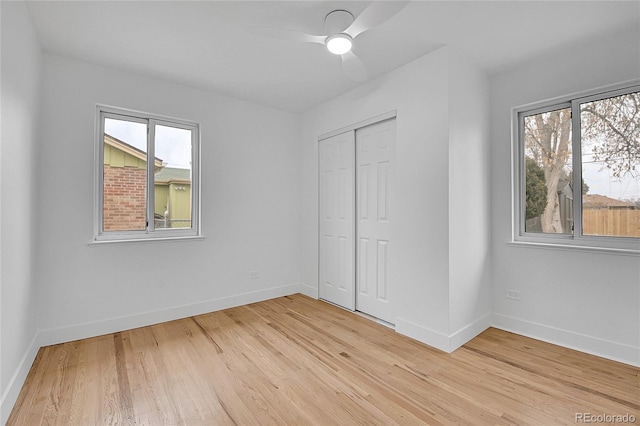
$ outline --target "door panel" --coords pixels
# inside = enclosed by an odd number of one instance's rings
[[[389,257],[394,252],[391,236],[391,222],[393,215],[393,197],[394,193],[393,182],[395,138],[395,119],[391,119],[356,130],[357,210],[357,238],[356,291],[356,309],[393,324],[395,317],[389,297]]]
[[[354,186],[355,150],[355,131],[350,131],[319,141],[319,155],[320,193],[319,254],[319,297],[323,299],[351,310],[355,310],[355,259],[354,255],[355,235],[355,220],[354,216],[355,206]]]

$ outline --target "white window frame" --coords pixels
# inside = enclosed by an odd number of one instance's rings
[[[571,234],[548,234],[525,231],[525,212],[524,206],[526,201],[524,154],[524,117],[563,108],[572,108],[572,148],[573,188],[582,188],[581,132],[579,106],[583,103],[640,91],[640,79],[618,84],[511,108],[512,124],[512,237],[511,244],[533,246],[544,248],[596,251],[640,255],[640,238],[582,235],[582,191],[574,191],[573,214],[573,229]]]
[[[182,119],[179,119],[138,111],[103,105],[96,105],[95,146],[94,164],[95,170],[94,221],[94,238],[92,243],[102,243],[148,241],[201,238],[200,222],[200,127],[198,123]],[[192,135],[191,144],[191,228],[169,228],[155,229],[154,213],[155,207],[154,178],[154,161],[147,160],[146,180],[146,209],[147,225],[145,230],[113,231],[103,231],[104,147],[104,118],[111,118],[147,124],[147,159],[155,159],[155,126],[159,125],[190,130]]]

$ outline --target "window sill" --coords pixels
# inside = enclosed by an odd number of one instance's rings
[[[176,236],[172,237],[163,237],[147,238],[123,239],[101,240],[96,240],[87,244],[91,247],[95,247],[107,245],[117,245],[128,244],[149,243],[161,242],[176,241],[201,241],[206,238],[203,236]]]
[[[523,248],[528,248],[547,249],[554,250],[586,252],[594,253],[619,255],[640,256],[640,249],[615,248],[580,245],[564,243],[549,243],[525,241],[511,241],[506,243],[509,246]]]

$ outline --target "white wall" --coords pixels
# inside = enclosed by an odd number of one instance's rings
[[[449,76],[449,115],[450,119],[449,156],[449,286],[450,334],[456,336],[452,349],[466,342],[488,326],[491,320],[490,222],[489,117],[489,81],[487,75],[453,51],[450,55]]]
[[[640,257],[507,246],[511,235],[511,181],[510,172],[511,156],[510,109],[516,106],[598,87],[640,77],[640,33],[635,29],[595,40],[588,40],[536,59],[491,78],[491,107],[492,221],[493,297],[494,323],[499,327],[603,356],[640,365]],[[505,293],[506,288],[521,291],[521,301],[506,300]]]
[[[393,254],[388,277],[392,285],[389,297],[397,308],[396,330],[445,350],[452,350],[449,304],[449,259],[458,249],[449,250],[450,214],[449,158],[450,152],[465,159],[465,165],[472,159],[461,147],[468,143],[472,145],[471,153],[480,152],[487,139],[477,135],[466,141],[472,126],[479,126],[479,135],[486,134],[487,123],[480,114],[464,113],[473,120],[473,125],[456,128],[459,121],[453,121],[449,115],[458,113],[450,102],[460,102],[461,95],[450,92],[451,75],[465,87],[482,81],[479,71],[450,71],[462,64],[473,67],[460,59],[452,59],[455,55],[446,48],[442,48],[303,115],[303,191],[302,208],[304,221],[302,233],[303,271],[302,276],[307,294],[317,295],[318,273],[318,239],[317,218],[318,198],[317,139],[319,135],[397,109],[396,190],[393,223]],[[463,180],[479,178],[480,196],[487,197],[488,163],[472,168],[471,173],[461,163],[454,166],[456,178]],[[470,305],[481,306],[470,315],[455,314],[457,329],[466,326],[489,312],[489,297],[480,297]],[[472,255],[474,266],[486,268],[488,240],[485,235],[476,243],[481,247],[477,255]],[[489,291],[488,274],[466,282],[464,277],[459,279],[461,291],[467,286]],[[472,98],[470,105],[486,105],[486,81],[467,95]],[[488,211],[481,211],[474,221],[487,224]],[[478,210],[489,206],[485,200],[479,204]],[[450,137],[454,142],[455,148],[450,148]],[[481,162],[487,157],[482,155],[476,161]],[[479,296],[468,292],[465,297]]]
[[[37,350],[33,343],[37,330],[37,318],[35,283],[32,272],[37,228],[37,176],[36,159],[39,140],[39,113],[41,89],[41,50],[24,2],[2,2],[0,7],[1,13],[1,94],[0,199],[0,378],[1,411],[0,422],[4,425]]]
[[[298,170],[298,116],[194,89],[45,54],[44,67],[43,130],[44,138],[39,150],[39,164],[42,177],[39,191],[37,280],[40,285],[39,324],[45,344],[153,323],[296,292],[300,281],[298,230],[300,225]],[[93,231],[94,167],[94,119],[96,103],[104,104],[193,120],[201,124],[202,196],[201,200],[203,241],[159,242],[90,246]],[[249,279],[249,271],[258,271],[260,279]]]

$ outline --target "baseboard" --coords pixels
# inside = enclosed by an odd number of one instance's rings
[[[491,326],[492,314],[486,314],[484,316],[453,333],[449,335],[444,334],[401,318],[396,318],[395,331],[406,336],[414,339],[440,350],[448,353],[452,352],[472,339]]]
[[[638,367],[640,367],[640,348],[629,345],[622,344],[570,331],[494,313],[492,316],[492,326],[496,328],[553,344],[608,359]]]
[[[397,317],[395,327],[396,332],[426,344],[430,346],[445,352],[450,352],[449,347],[449,336],[435,331],[407,320]]]
[[[488,313],[475,321],[461,328],[450,336],[450,352],[452,352],[477,336],[490,327],[491,327],[493,315]]]
[[[305,284],[300,284],[299,291],[301,293],[305,295],[314,299],[318,299],[319,297],[318,290],[317,286],[309,286]]]
[[[0,400],[0,424],[5,425],[15,404],[32,365],[41,346],[38,333],[36,333],[9,382],[7,387]]]
[[[50,345],[112,333],[174,320],[230,308],[293,294],[300,292],[300,283],[289,285],[208,300],[201,302],[173,307],[167,309],[146,312],[129,316],[117,317],[99,321],[58,328],[40,330],[40,341],[42,346]]]

